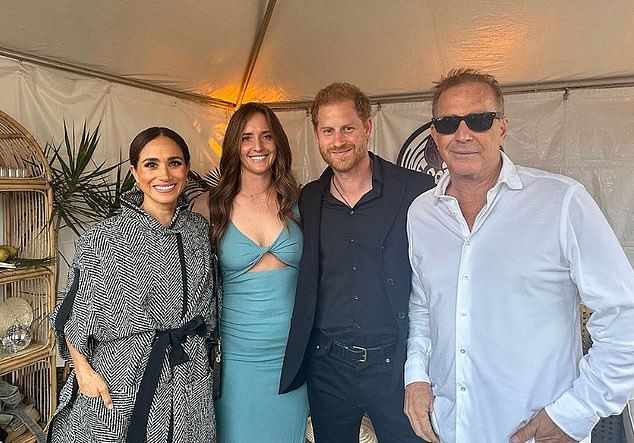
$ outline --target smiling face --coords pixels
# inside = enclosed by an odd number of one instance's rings
[[[320,106],[316,120],[314,131],[321,155],[325,162],[337,173],[347,173],[360,166],[368,154],[368,142],[372,126],[371,120],[362,121],[358,115],[352,100],[344,101]]]
[[[483,132],[476,132],[468,128],[463,120],[454,134],[441,134],[432,126],[431,134],[442,158],[447,165],[451,175],[451,183],[467,183],[496,182],[501,164],[500,148],[503,143],[507,133],[507,119],[504,117],[494,120],[491,128]],[[438,100],[435,111],[435,117],[452,116],[462,116],[474,113],[487,112],[500,112],[492,88],[486,84],[477,82],[470,82],[451,87],[443,92]]]
[[[159,136],[146,144],[141,151],[136,166],[132,166],[131,170],[139,188],[144,194],[142,207],[144,211],[156,218],[158,214],[163,214],[167,211],[175,211],[178,197],[184,188],[189,170],[189,166],[185,161],[182,149],[170,138],[163,136]]]
[[[261,113],[254,113],[246,123],[241,136],[240,153],[241,171],[242,175],[247,174],[261,175],[264,174],[271,174],[272,168],[276,158],[276,146],[273,134],[269,127],[265,116]]]

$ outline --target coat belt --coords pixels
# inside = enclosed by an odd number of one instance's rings
[[[163,361],[167,348],[171,345],[169,353],[169,362],[171,369],[190,360],[182,345],[188,337],[196,335],[202,337],[207,334],[207,327],[201,315],[197,315],[179,328],[156,331],[155,339],[149,357],[138,391],[134,406],[126,439],[126,443],[137,443],[145,441],[150,409],[160,377]],[[170,420],[170,427],[173,426],[173,420]]]

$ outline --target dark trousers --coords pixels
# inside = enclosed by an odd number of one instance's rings
[[[403,412],[404,390],[403,385],[391,387],[391,376],[394,369],[390,358],[365,363],[355,362],[342,356],[332,348],[332,343],[326,344],[322,343],[312,345],[312,354],[308,374],[307,387],[314,433],[316,443],[358,443],[360,426],[363,415],[367,414],[371,420],[380,443],[420,443],[424,441],[415,435],[406,416]]]

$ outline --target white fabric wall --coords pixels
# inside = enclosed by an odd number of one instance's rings
[[[506,113],[510,120],[510,133],[504,149],[515,162],[568,175],[577,179],[585,185],[606,215],[630,259],[634,263],[634,127],[634,88],[574,90],[564,100],[564,94],[559,92],[516,95],[506,97]],[[190,145],[193,169],[203,173],[217,164],[219,149],[229,115],[227,111],[147,91],[20,62],[0,57],[0,109],[12,116],[30,131],[42,147],[51,140],[58,144],[62,139],[64,119],[79,132],[84,121],[93,129],[100,120],[102,137],[97,159],[111,162],[126,157],[130,139],[143,128],[156,125],[169,126],[183,135]],[[430,118],[430,102],[387,104],[373,108],[374,129],[370,148],[385,158],[395,161],[401,146],[411,132]],[[310,118],[306,110],[278,112],[294,151],[294,170],[300,182],[304,183],[319,176],[324,166],[314,140]],[[62,236],[61,250],[72,255],[72,240]]]
[[[137,133],[150,126],[167,126],[179,132],[188,143],[192,152],[193,167],[198,170],[211,163],[215,164],[218,158],[213,149],[222,138],[222,131],[230,115],[227,111],[153,92],[34,65],[0,57],[0,109],[18,121],[33,135],[43,149],[50,140],[57,144],[63,140],[63,121],[70,127],[74,126],[79,136],[84,122],[93,130],[101,121],[101,140],[95,159],[112,161],[119,158],[119,153],[126,160],[130,142]]]
[[[217,163],[218,157],[214,151],[220,152],[219,145],[230,114],[226,111],[152,92],[52,69],[45,68],[0,57],[0,109],[15,119],[33,135],[42,149],[50,141],[56,145],[63,141],[63,122],[70,128],[74,125],[78,140],[84,123],[93,131],[101,121],[100,131],[101,139],[94,157],[97,163],[115,164],[121,159],[127,159],[130,142],[137,133],[150,126],[167,126],[181,134],[188,143],[192,156],[192,167],[197,170],[204,170]],[[59,239],[59,250],[70,260],[74,253],[74,236],[67,230],[63,230]],[[60,265],[60,290],[64,287],[67,269],[62,261]]]
[[[562,92],[538,93],[507,96],[505,110],[509,120],[509,135],[505,144],[505,151],[515,163],[568,175],[582,182],[593,196],[611,224],[632,263],[634,263],[634,87],[617,89],[583,90],[572,90],[565,100]],[[401,146],[412,132],[431,118],[431,103],[384,104],[373,109],[374,131],[369,149],[388,159],[395,161]],[[318,177],[324,166],[313,137],[310,117],[303,111],[278,112],[293,146],[295,157],[295,172],[302,183]]]

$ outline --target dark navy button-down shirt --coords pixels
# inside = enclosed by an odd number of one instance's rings
[[[319,292],[315,327],[328,336],[341,338],[360,346],[382,344],[385,338],[396,337],[398,330],[385,289],[386,282],[382,271],[381,248],[381,215],[383,207],[382,190],[382,171],[372,155],[373,165],[372,189],[365,194],[352,209],[326,191],[322,200],[320,243],[320,269]]]

